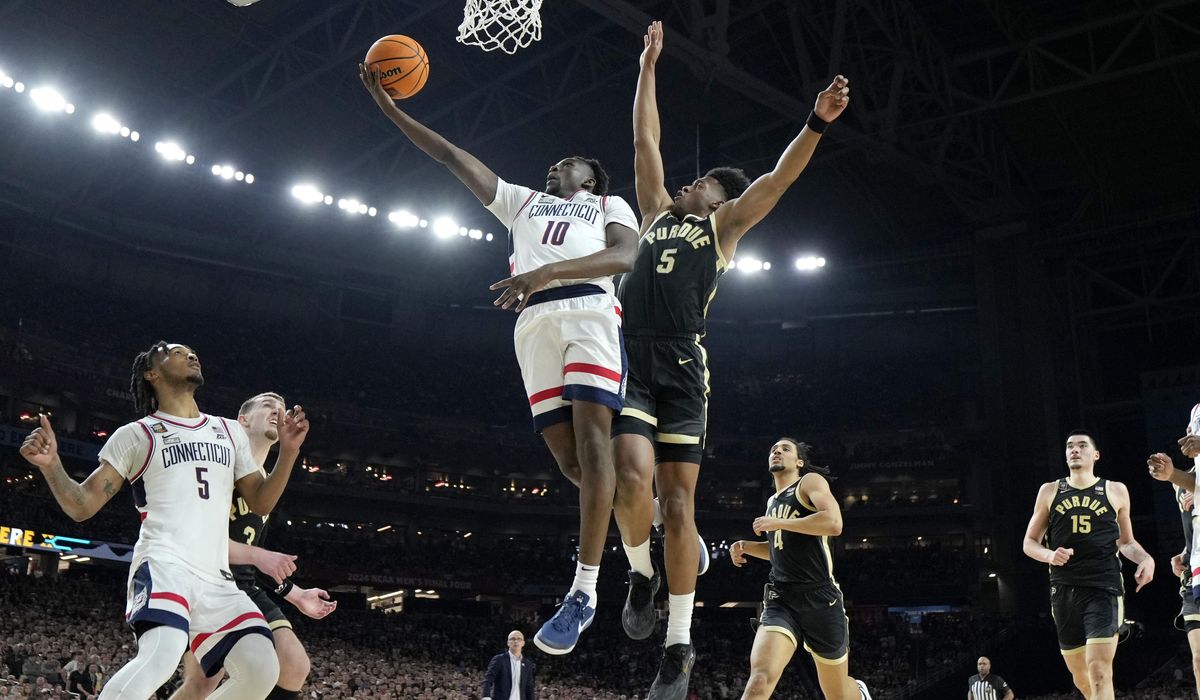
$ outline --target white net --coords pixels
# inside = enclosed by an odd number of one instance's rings
[[[542,28],[540,14],[541,0],[466,0],[463,22],[459,26],[458,42],[478,46],[486,52],[499,49],[511,55],[541,38]]]

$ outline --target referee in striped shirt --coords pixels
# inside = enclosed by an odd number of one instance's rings
[[[991,673],[991,660],[987,657],[980,657],[977,662],[978,674],[971,677],[969,681],[967,700],[1014,700],[1014,693],[1007,683],[1000,677]]]

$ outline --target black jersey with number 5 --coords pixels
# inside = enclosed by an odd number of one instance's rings
[[[1087,488],[1074,488],[1065,478],[1058,480],[1050,507],[1048,537],[1048,548],[1055,549],[1061,547],[1075,550],[1065,565],[1050,567],[1050,583],[1097,588],[1119,595],[1124,592],[1117,544],[1120,534],[1116,509],[1110,500],[1108,479],[1099,479]]]
[[[715,294],[719,276],[725,271],[726,263],[720,248],[713,214],[705,218],[690,216],[678,218],[668,210],[661,213],[641,236],[635,267],[621,278],[618,294],[622,307],[623,328],[630,331],[671,336],[688,335],[703,336],[708,305]]]

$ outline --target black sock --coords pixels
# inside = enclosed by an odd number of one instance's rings
[[[293,691],[284,689],[278,686],[276,686],[267,697],[266,700],[298,700],[300,694],[300,690]]]

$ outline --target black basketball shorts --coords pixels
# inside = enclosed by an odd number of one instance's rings
[[[759,629],[783,634],[799,647],[801,643],[817,663],[836,665],[846,661],[848,654],[848,622],[841,590],[832,583],[814,587],[794,587],[787,584],[767,583],[764,589],[763,610],[759,619]]]
[[[628,377],[623,411],[614,420],[612,433],[614,437],[624,434],[642,435],[655,444],[657,462],[688,462],[700,464],[704,445],[709,390],[706,352],[693,336],[645,336],[635,333],[625,333],[625,344],[628,357]]]
[[[1051,612],[1055,623],[1061,652],[1065,655],[1083,653],[1087,644],[1113,642],[1124,619],[1123,596],[1104,589],[1055,583],[1051,585]]]

